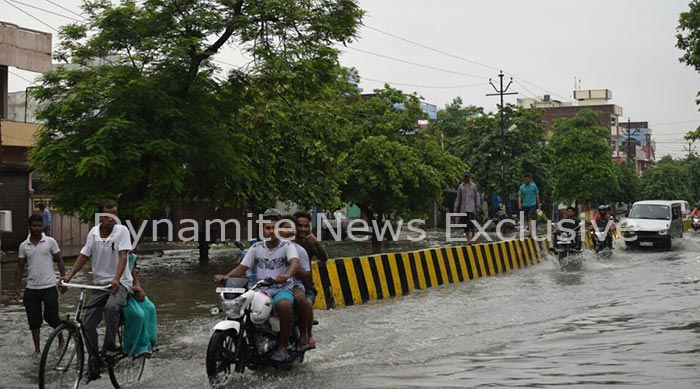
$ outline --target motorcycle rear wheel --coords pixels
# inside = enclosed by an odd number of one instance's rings
[[[228,378],[236,371],[236,346],[238,342],[238,332],[233,328],[228,330],[218,330],[213,333],[209,341],[206,358],[206,365],[207,375],[212,386],[217,386],[225,383]]]

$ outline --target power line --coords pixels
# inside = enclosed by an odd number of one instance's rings
[[[458,72],[440,68],[434,67],[429,65],[425,65],[409,61],[371,52],[364,50],[351,47],[346,47],[348,49],[360,52],[379,57],[395,61],[412,65],[438,71],[459,75],[475,78],[488,79],[489,77],[484,76],[480,76],[466,73]]]
[[[16,0],[9,0],[15,3],[20,4],[26,7],[27,7],[41,11],[61,17],[75,21],[80,21],[76,19],[75,18],[58,13],[39,7]]]
[[[493,70],[499,70],[498,68],[472,60],[439,50],[429,46],[404,38],[394,34],[383,31],[367,25],[365,27],[377,32],[384,34],[420,47],[445,55],[473,64],[487,68]],[[548,94],[560,97],[564,99],[568,99],[570,98],[548,91],[548,90],[530,82],[512,73],[506,72],[503,73],[515,78],[519,78],[521,81],[548,93]]]
[[[42,24],[54,31],[59,32],[57,29],[46,23],[45,22],[29,13],[8,1],[9,0],[3,0],[4,2],[18,10],[23,13]]]
[[[44,0],[51,4],[64,10],[85,20],[87,19],[80,14],[79,14],[61,5],[50,0]]]
[[[435,48],[401,37],[391,33],[380,30],[371,26],[365,25],[365,27],[372,30],[392,37],[423,48],[454,58],[470,63],[487,68],[493,70],[499,71],[500,69],[465,58],[446,52],[440,50]]]
[[[515,78],[515,83],[525,90],[528,94],[529,92],[529,97],[533,97],[533,98],[537,99],[537,98],[536,94],[535,94],[526,87],[516,79]]]
[[[36,81],[32,81],[18,74],[8,70],[9,73],[23,80],[32,84],[36,83],[34,82]]]
[[[473,87],[489,85],[488,83],[483,83],[463,85],[444,86],[426,85],[411,84],[382,80],[374,79],[360,76],[361,80],[365,80],[370,81],[377,82],[394,85],[414,87],[420,88],[435,89],[457,89]]]

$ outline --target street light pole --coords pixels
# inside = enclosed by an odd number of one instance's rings
[[[506,204],[506,194],[507,196],[505,180],[505,129],[504,106],[504,95],[514,95],[518,92],[506,92],[514,80],[511,77],[509,82],[504,89],[503,82],[504,73],[501,70],[498,75],[500,84],[500,89],[496,88],[491,79],[489,79],[489,82],[496,92],[495,94],[486,94],[486,96],[500,96],[500,130],[501,138],[500,157],[501,167],[500,182],[501,198],[502,204]]]

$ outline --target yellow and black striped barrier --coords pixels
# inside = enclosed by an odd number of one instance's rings
[[[328,294],[332,290],[332,297],[336,308],[364,303],[371,300],[386,299],[412,293],[415,289],[423,289],[450,283],[453,284],[478,278],[500,274],[535,265],[540,262],[550,246],[549,242],[528,238],[524,240],[512,240],[467,246],[436,248],[400,253],[386,253],[360,257],[329,260],[325,263],[313,262],[312,266],[314,283],[318,292],[314,308],[327,310]]]

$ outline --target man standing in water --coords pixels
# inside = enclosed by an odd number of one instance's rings
[[[476,231],[476,216],[480,211],[480,197],[478,191],[477,185],[470,180],[471,176],[469,172],[465,172],[463,176],[463,182],[459,184],[457,191],[457,196],[455,200],[453,209],[455,213],[460,213],[465,215],[461,217],[462,224],[465,224],[465,236],[468,240],[467,244],[473,244],[473,236]]]
[[[19,246],[18,257],[18,266],[15,278],[15,294],[19,298],[21,287],[21,283],[26,263],[29,263],[27,283],[23,299],[36,354],[40,352],[40,329],[42,322],[42,303],[43,305],[43,318],[51,327],[56,328],[61,322],[59,318],[59,311],[57,279],[54,272],[54,263],[56,263],[61,277],[65,276],[65,268],[58,244],[55,240],[42,232],[44,228],[41,215],[33,215],[28,219],[29,229],[29,237]]]
[[[529,232],[533,230],[532,221],[536,219],[538,208],[541,206],[539,189],[535,183],[531,181],[531,175],[527,173],[523,175],[524,182],[520,187],[518,193],[518,199],[519,209],[523,211],[524,215],[527,220],[527,226]]]

